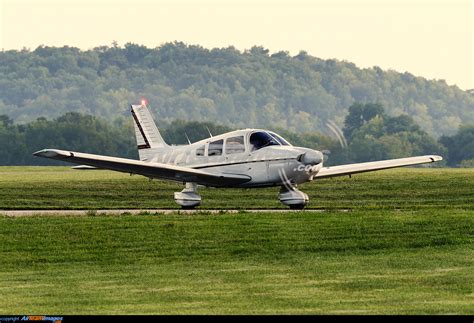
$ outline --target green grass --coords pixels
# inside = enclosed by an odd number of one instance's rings
[[[68,167],[0,167],[0,209],[87,209],[142,208],[146,209],[163,208],[180,208],[173,200],[173,192],[182,190],[183,186],[179,184],[160,181],[151,181],[141,176],[130,176],[126,174],[108,171],[82,171],[72,170]],[[402,209],[453,208],[474,209],[474,169],[447,169],[405,168],[355,175],[351,178],[346,177],[318,180],[299,186],[310,198],[309,208],[322,209]],[[257,189],[231,189],[203,188],[199,190],[203,200],[201,209],[210,209],[287,208],[277,200],[279,188]]]
[[[474,314],[474,174],[473,170],[425,169],[402,169],[305,184],[302,189],[309,194],[313,208],[328,208],[326,212],[208,214],[172,215],[103,216],[91,211],[87,216],[40,216],[11,218],[0,215],[0,314],[269,314]],[[9,168],[0,168],[0,208],[94,208],[135,207],[154,208],[175,206],[171,194],[180,186],[107,172],[79,172],[61,168]],[[203,190],[204,207],[280,207],[276,189],[250,190]],[[341,208],[350,208],[349,212],[337,211]]]
[[[301,313],[330,314],[362,313],[367,314],[473,314],[473,212],[456,210],[447,214],[442,211],[387,211],[310,213],[306,212],[286,214],[233,214],[182,216],[119,216],[0,218],[0,308],[7,313],[112,314],[227,314]]]

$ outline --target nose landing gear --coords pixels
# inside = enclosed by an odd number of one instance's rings
[[[280,202],[290,207],[290,209],[302,209],[309,203],[309,198],[307,194],[297,189],[296,185],[293,186],[287,185],[282,186],[278,195]]]

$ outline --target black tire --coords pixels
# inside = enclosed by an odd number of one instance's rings
[[[304,204],[292,204],[294,205],[289,205],[290,209],[296,210],[300,210],[304,209],[306,205]]]
[[[196,206],[181,206],[181,208],[187,210],[191,210],[196,208]]]

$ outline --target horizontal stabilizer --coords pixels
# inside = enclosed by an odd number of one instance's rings
[[[71,169],[78,170],[96,170],[101,169],[93,166],[83,165],[77,165],[79,166],[75,166],[71,167]]]

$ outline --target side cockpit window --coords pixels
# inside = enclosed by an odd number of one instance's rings
[[[263,131],[258,132],[252,133],[250,137],[250,141],[251,151],[254,151],[268,146],[275,145],[280,145],[280,143],[274,138],[269,134]]]
[[[218,140],[209,143],[208,152],[208,156],[218,156],[222,155],[223,145],[223,139],[219,140]]]
[[[205,146],[203,145],[199,147],[196,150],[196,156],[204,156],[205,152]]]
[[[245,152],[244,137],[242,136],[237,136],[235,137],[230,137],[226,139],[226,143],[225,150],[226,154],[230,154],[241,153]]]

